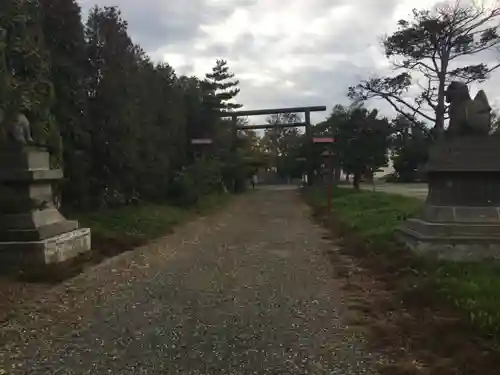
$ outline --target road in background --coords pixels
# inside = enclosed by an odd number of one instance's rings
[[[362,185],[362,189],[369,190],[373,190],[393,194],[397,194],[406,196],[415,197],[424,200],[426,199],[428,191],[427,184],[425,183],[399,183],[395,184],[387,183],[375,183],[375,185],[368,184]]]

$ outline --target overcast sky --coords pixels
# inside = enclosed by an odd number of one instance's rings
[[[225,58],[240,81],[241,92],[237,100],[249,109],[311,105],[326,105],[329,112],[335,103],[348,104],[346,93],[348,87],[375,74],[389,73],[389,66],[380,47],[380,37],[396,28],[396,21],[407,16],[416,5],[423,8],[435,6],[437,0],[216,0],[79,0],[84,13],[93,5],[118,5],[129,24],[129,33],[134,41],[143,47],[154,60],[168,62],[180,74],[196,75],[201,77],[210,70],[217,58]],[[495,75],[491,81],[483,86],[493,105],[497,106],[500,89],[496,83],[500,75]],[[393,115],[386,103],[378,102],[373,104],[382,110],[384,114]],[[321,121],[328,113],[313,114],[312,121]],[[263,122],[256,117],[252,122]]]

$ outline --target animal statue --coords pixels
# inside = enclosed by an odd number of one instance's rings
[[[8,145],[12,145],[23,146],[35,143],[31,134],[30,122],[24,114],[19,113],[11,120],[0,121],[0,125],[4,134],[4,138]],[[1,114],[0,117],[4,117]]]
[[[0,131],[2,140],[8,144],[24,145],[34,143],[31,135],[30,122],[22,112],[12,117],[7,115],[5,108],[2,108],[5,103],[0,103]],[[5,48],[7,36],[6,30],[0,27],[0,99],[5,100],[6,90],[5,91],[6,69],[6,61]]]
[[[16,117],[12,122],[10,129],[10,135],[12,139],[19,143],[23,145],[34,143],[31,133],[31,129],[29,120],[27,118],[24,114],[20,113]]]
[[[453,81],[448,87],[446,93],[446,100],[449,104],[449,126],[447,132],[451,135],[488,135],[491,129],[491,107],[484,91],[480,90],[472,101],[467,85],[461,82]]]
[[[5,48],[7,43],[7,31],[3,28],[0,27],[0,133],[2,141],[7,142],[7,144],[26,145],[34,142],[32,138],[30,123],[26,116],[21,112],[11,117],[7,113],[4,102],[8,96],[6,88],[7,64],[6,52]]]

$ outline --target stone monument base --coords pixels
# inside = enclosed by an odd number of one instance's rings
[[[90,228],[79,229],[77,221],[67,220],[59,211],[54,203],[53,185],[64,176],[61,169],[50,169],[50,155],[44,148],[25,146],[18,149],[1,149],[0,154],[0,266],[5,273],[23,277],[52,280],[61,276],[78,264],[79,255],[88,252],[91,248]]]
[[[457,261],[476,261],[486,259],[500,259],[500,163],[500,137],[480,136],[463,136],[444,140],[434,146],[431,150],[427,166],[428,184],[429,189],[427,198],[419,218],[408,219],[397,232],[400,239],[404,241],[410,249],[417,253],[435,258]]]
[[[398,229],[397,233],[397,237],[405,243],[411,250],[417,254],[440,260],[463,261],[478,261],[488,259],[500,259],[500,223],[460,223],[446,222],[436,223],[425,221],[421,219],[414,218],[406,221],[404,226]]]
[[[89,228],[80,228],[74,230],[41,240],[36,241],[12,242],[0,242],[0,259],[3,264],[8,264],[10,268],[17,269],[28,272],[42,268],[64,263],[69,261],[81,254],[87,252],[91,249],[91,237]]]

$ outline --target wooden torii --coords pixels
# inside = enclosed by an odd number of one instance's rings
[[[227,112],[222,112],[219,117],[229,117],[232,119],[233,141],[233,147],[236,147],[237,130],[256,130],[276,128],[305,127],[305,132],[309,142],[307,142],[307,175],[308,179],[307,180],[309,185],[313,185],[313,174],[314,170],[313,159],[313,144],[311,122],[310,116],[311,112],[315,112],[326,111],[326,106],[308,106],[304,107],[275,108],[271,109],[246,110]],[[286,113],[304,113],[304,122],[281,124],[248,125],[238,125],[237,122],[238,117],[262,115],[284,114]]]

